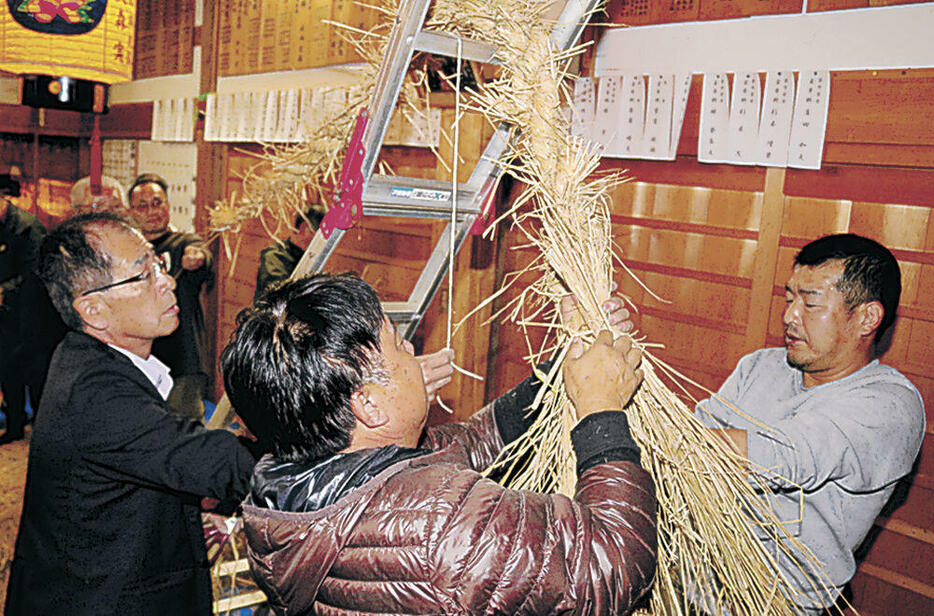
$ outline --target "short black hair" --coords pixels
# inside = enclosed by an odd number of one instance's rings
[[[318,204],[313,204],[305,210],[305,212],[296,216],[294,223],[294,228],[299,231],[301,227],[306,221],[311,225],[311,230],[317,231],[326,212],[322,206]]]
[[[128,221],[110,212],[94,212],[73,217],[61,223],[45,238],[40,247],[38,274],[46,287],[52,302],[66,325],[77,330],[83,329],[83,321],[73,306],[74,299],[86,290],[112,283],[111,259],[102,249],[99,234],[107,228],[132,233],[139,233]]]
[[[130,187],[127,193],[128,199],[132,194],[133,190],[137,187],[144,184],[154,183],[160,186],[164,192],[168,193],[168,185],[164,178],[157,174],[153,173],[144,173],[139,175],[138,175]]]
[[[224,384],[231,404],[263,448],[283,461],[306,462],[332,455],[349,446],[355,421],[350,402],[351,396],[364,384],[385,379],[386,374],[381,361],[380,332],[384,317],[376,292],[366,282],[351,274],[319,274],[274,285],[254,306],[241,311],[237,318],[237,328],[221,356]]]
[[[864,303],[878,301],[884,309],[883,317],[875,334],[875,342],[879,342],[880,338],[896,319],[901,290],[901,277],[898,263],[891,251],[877,241],[854,234],[836,234],[822,237],[804,246],[795,258],[794,264],[810,267],[816,267],[832,260],[843,261],[844,272],[834,285],[843,294],[848,310]]]

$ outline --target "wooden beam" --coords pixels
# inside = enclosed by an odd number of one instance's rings
[[[654,183],[687,186],[702,186],[706,188],[742,191],[762,191],[766,170],[761,167],[700,163],[692,156],[683,156],[679,155],[675,161],[659,161],[620,159],[602,159],[599,170],[619,170],[639,181]]]
[[[813,197],[818,198],[927,206],[934,207],[934,169],[881,167],[868,165],[824,165],[819,171],[798,169],[788,169],[784,192],[788,196]]]
[[[213,207],[214,203],[224,197],[228,150],[226,145],[204,141],[204,122],[199,120],[196,124],[195,141],[197,148],[197,166],[194,227],[203,234],[208,230],[208,208]],[[219,0],[204,0],[203,23],[200,32],[202,50],[199,88],[201,92],[212,92],[216,90],[217,72],[217,50]],[[217,263],[216,284],[205,293],[206,322],[211,324],[206,330],[206,350],[215,369],[211,377],[214,381],[214,393],[217,398],[222,396],[223,390],[217,367],[219,363],[218,356],[220,297],[224,296],[224,285],[227,278],[220,271],[221,261],[218,257]],[[219,258],[220,242],[216,239],[211,248]]]
[[[769,168],[766,172],[761,218],[759,226],[757,254],[753,271],[753,279],[750,297],[749,314],[744,343],[747,350],[751,351],[762,347],[765,343],[771,309],[773,284],[778,254],[778,247],[783,216],[785,196],[783,192],[786,171],[782,168]]]
[[[876,578],[890,584],[934,600],[934,586],[922,582],[905,575],[892,571],[880,566],[870,563],[863,563],[859,569],[860,573]]]
[[[101,116],[100,123],[101,134],[103,138],[137,139],[149,139],[151,134],[153,103],[124,103],[110,106],[108,113]],[[84,113],[88,135],[92,124],[93,116]]]
[[[893,518],[879,517],[875,523],[876,526],[902,535],[910,538],[930,545],[934,545],[934,531],[918,527],[907,523],[901,520]]]
[[[628,216],[611,214],[610,219],[613,224],[636,226],[646,228],[701,234],[706,236],[710,236],[749,240],[756,239],[758,235],[755,231],[743,229],[698,223],[667,220],[645,216]]]

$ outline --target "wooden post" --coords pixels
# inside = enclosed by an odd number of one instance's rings
[[[771,312],[772,296],[784,208],[785,197],[783,191],[786,172],[784,168],[768,168],[766,173],[757,242],[757,249],[750,295],[749,311],[744,344],[747,353],[764,346]]]
[[[195,229],[203,235],[208,229],[208,208],[224,196],[227,154],[226,145],[204,141],[204,123],[199,121],[196,125],[195,141],[197,146],[197,159]],[[199,91],[205,93],[216,91],[217,82],[218,18],[219,0],[204,0],[203,23],[200,30],[201,64]],[[213,380],[215,397],[220,398],[223,394],[221,381],[217,370],[219,351],[217,343],[218,338],[220,299],[223,295],[224,276],[220,275],[220,241],[215,241],[211,247],[215,257],[216,282],[205,294],[206,323],[210,324],[206,329],[207,352],[213,371],[209,378]]]

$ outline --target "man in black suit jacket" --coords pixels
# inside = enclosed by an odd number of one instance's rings
[[[55,351],[30,446],[24,505],[7,594],[6,615],[210,615],[212,610],[211,586],[198,505],[202,496],[236,502],[245,495],[254,461],[249,449],[230,432],[205,430],[199,423],[168,413],[165,400],[173,384],[167,367],[150,354],[153,339],[171,333],[178,325],[175,284],[148,242],[131,225],[109,214],[91,214],[67,220],[48,236],[40,253],[40,273],[54,304],[71,331]]]

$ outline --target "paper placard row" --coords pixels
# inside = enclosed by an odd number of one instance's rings
[[[699,162],[819,169],[823,151],[829,102],[830,76],[829,71],[800,71],[796,86],[793,71],[775,71],[766,73],[764,89],[760,87],[759,73],[734,73],[731,88],[727,73],[705,75],[699,128],[698,157]]]
[[[190,142],[194,140],[195,108],[193,99],[187,98],[179,99],[157,100],[153,102],[153,107],[151,129],[151,140],[156,141],[183,142]]]
[[[678,75],[627,75],[609,75],[600,79],[597,85],[592,78],[579,78],[575,85],[571,124],[572,134],[592,141],[601,146],[604,156],[610,157],[670,160],[675,159],[691,82],[691,74]]]
[[[207,95],[204,137],[206,141],[235,142],[295,143],[311,140],[317,127],[327,124],[339,115],[347,112],[348,101],[362,99],[358,86],[336,88],[313,88]],[[424,113],[412,112],[407,114],[395,113],[387,129],[384,144],[435,147],[440,144],[441,114],[439,109],[430,109]]]
[[[823,150],[829,99],[830,76],[828,71],[801,71],[795,84],[794,71],[775,71],[766,73],[764,88],[757,72],[727,74],[704,74],[698,137],[698,161],[703,162],[819,169]],[[571,130],[574,135],[591,140],[603,148],[603,155],[609,157],[672,160],[676,157],[691,83],[691,74],[671,75],[624,75],[612,74],[599,79],[581,78],[576,81],[572,104]]]

